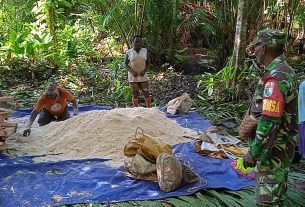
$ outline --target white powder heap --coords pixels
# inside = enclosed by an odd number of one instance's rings
[[[54,122],[42,127],[33,127],[31,135],[25,138],[21,136],[24,128],[18,130],[18,132],[8,139],[6,143],[9,149],[17,150],[17,154],[38,155],[48,154],[47,156],[35,158],[35,161],[54,161],[72,159],[99,158],[111,158],[112,160],[107,163],[113,166],[119,166],[123,164],[124,157],[123,150],[124,146],[132,136],[133,138],[137,127],[143,128],[144,133],[154,138],[170,145],[190,141],[182,136],[196,136],[196,132],[178,125],[175,121],[168,118],[157,108],[145,108],[140,107],[136,108],[117,108],[112,110],[94,111],[87,112],[62,122]],[[22,123],[19,119],[19,126],[24,125],[24,119]],[[61,153],[63,153],[58,155],[48,155]]]

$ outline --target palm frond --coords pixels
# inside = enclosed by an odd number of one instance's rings
[[[181,199],[192,205],[194,207],[201,207],[202,205],[200,201],[200,200],[195,197],[189,196],[180,196],[182,197],[178,197]]]
[[[146,207],[163,207],[162,203],[159,201],[136,201],[135,203],[139,205],[139,206]]]
[[[128,202],[121,202],[123,203],[118,203],[112,205],[115,207],[133,207],[134,205]]]
[[[191,207],[193,206],[189,203],[185,201],[178,198],[168,198],[164,200],[166,201],[166,202],[171,204],[175,206],[176,207]]]

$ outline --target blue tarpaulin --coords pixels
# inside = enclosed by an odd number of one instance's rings
[[[193,145],[193,141],[188,143],[180,144],[174,146],[174,153],[183,160],[189,163],[202,178],[200,182],[185,186],[174,192],[164,193],[159,190],[158,183],[136,180],[126,177],[122,168],[115,169],[103,164],[104,160],[98,159],[72,160],[55,162],[33,163],[31,157],[10,158],[0,155],[0,207],[26,207],[57,206],[62,204],[85,203],[105,203],[135,200],[152,200],[175,196],[188,195],[193,193],[197,190],[204,188],[225,188],[233,190],[237,190],[254,185],[254,181],[241,177],[237,173],[230,165],[231,159],[217,159],[198,155],[195,151]],[[211,125],[210,121],[204,120],[197,112],[189,112],[191,113],[180,115],[174,115],[166,114],[170,118],[176,119],[179,124],[183,126],[204,132],[207,127]],[[90,110],[109,109],[109,108],[93,106],[95,107],[80,108],[80,111]],[[26,115],[23,110],[15,113],[15,116],[22,116],[29,115],[30,109]]]
[[[207,128],[211,126],[212,124],[209,120],[205,120],[199,113],[192,111],[191,111],[186,114],[176,114],[172,115],[172,114],[166,112],[166,107],[163,107],[159,109],[164,112],[168,118],[175,119],[178,124],[183,127],[192,129],[196,131],[201,134],[205,132]]]

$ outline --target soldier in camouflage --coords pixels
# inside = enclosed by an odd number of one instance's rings
[[[264,73],[257,86],[253,99],[253,104],[250,109],[251,114],[255,116],[258,121],[255,138],[251,143],[249,152],[244,158],[244,167],[255,167],[256,191],[256,200],[257,206],[283,206],[287,189],[287,178],[290,165],[293,159],[297,137],[297,85],[295,73],[292,68],[288,65],[283,56],[285,41],[286,43],[286,33],[277,30],[265,29],[260,31],[248,49],[256,56],[257,63],[264,68]]]

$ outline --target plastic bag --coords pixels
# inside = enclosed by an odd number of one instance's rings
[[[165,152],[169,154],[172,154],[172,149],[170,145],[155,140],[149,136],[144,134],[142,129],[138,128],[137,128],[136,132],[135,137],[128,142],[125,146],[124,149],[124,155],[128,157],[132,157],[138,154],[142,155],[144,158],[152,163],[156,163],[156,159],[160,154]]]
[[[193,103],[193,101],[189,96],[187,93],[183,93],[181,96],[169,101],[167,105],[167,112],[172,114],[183,113],[187,113],[191,107]]]

